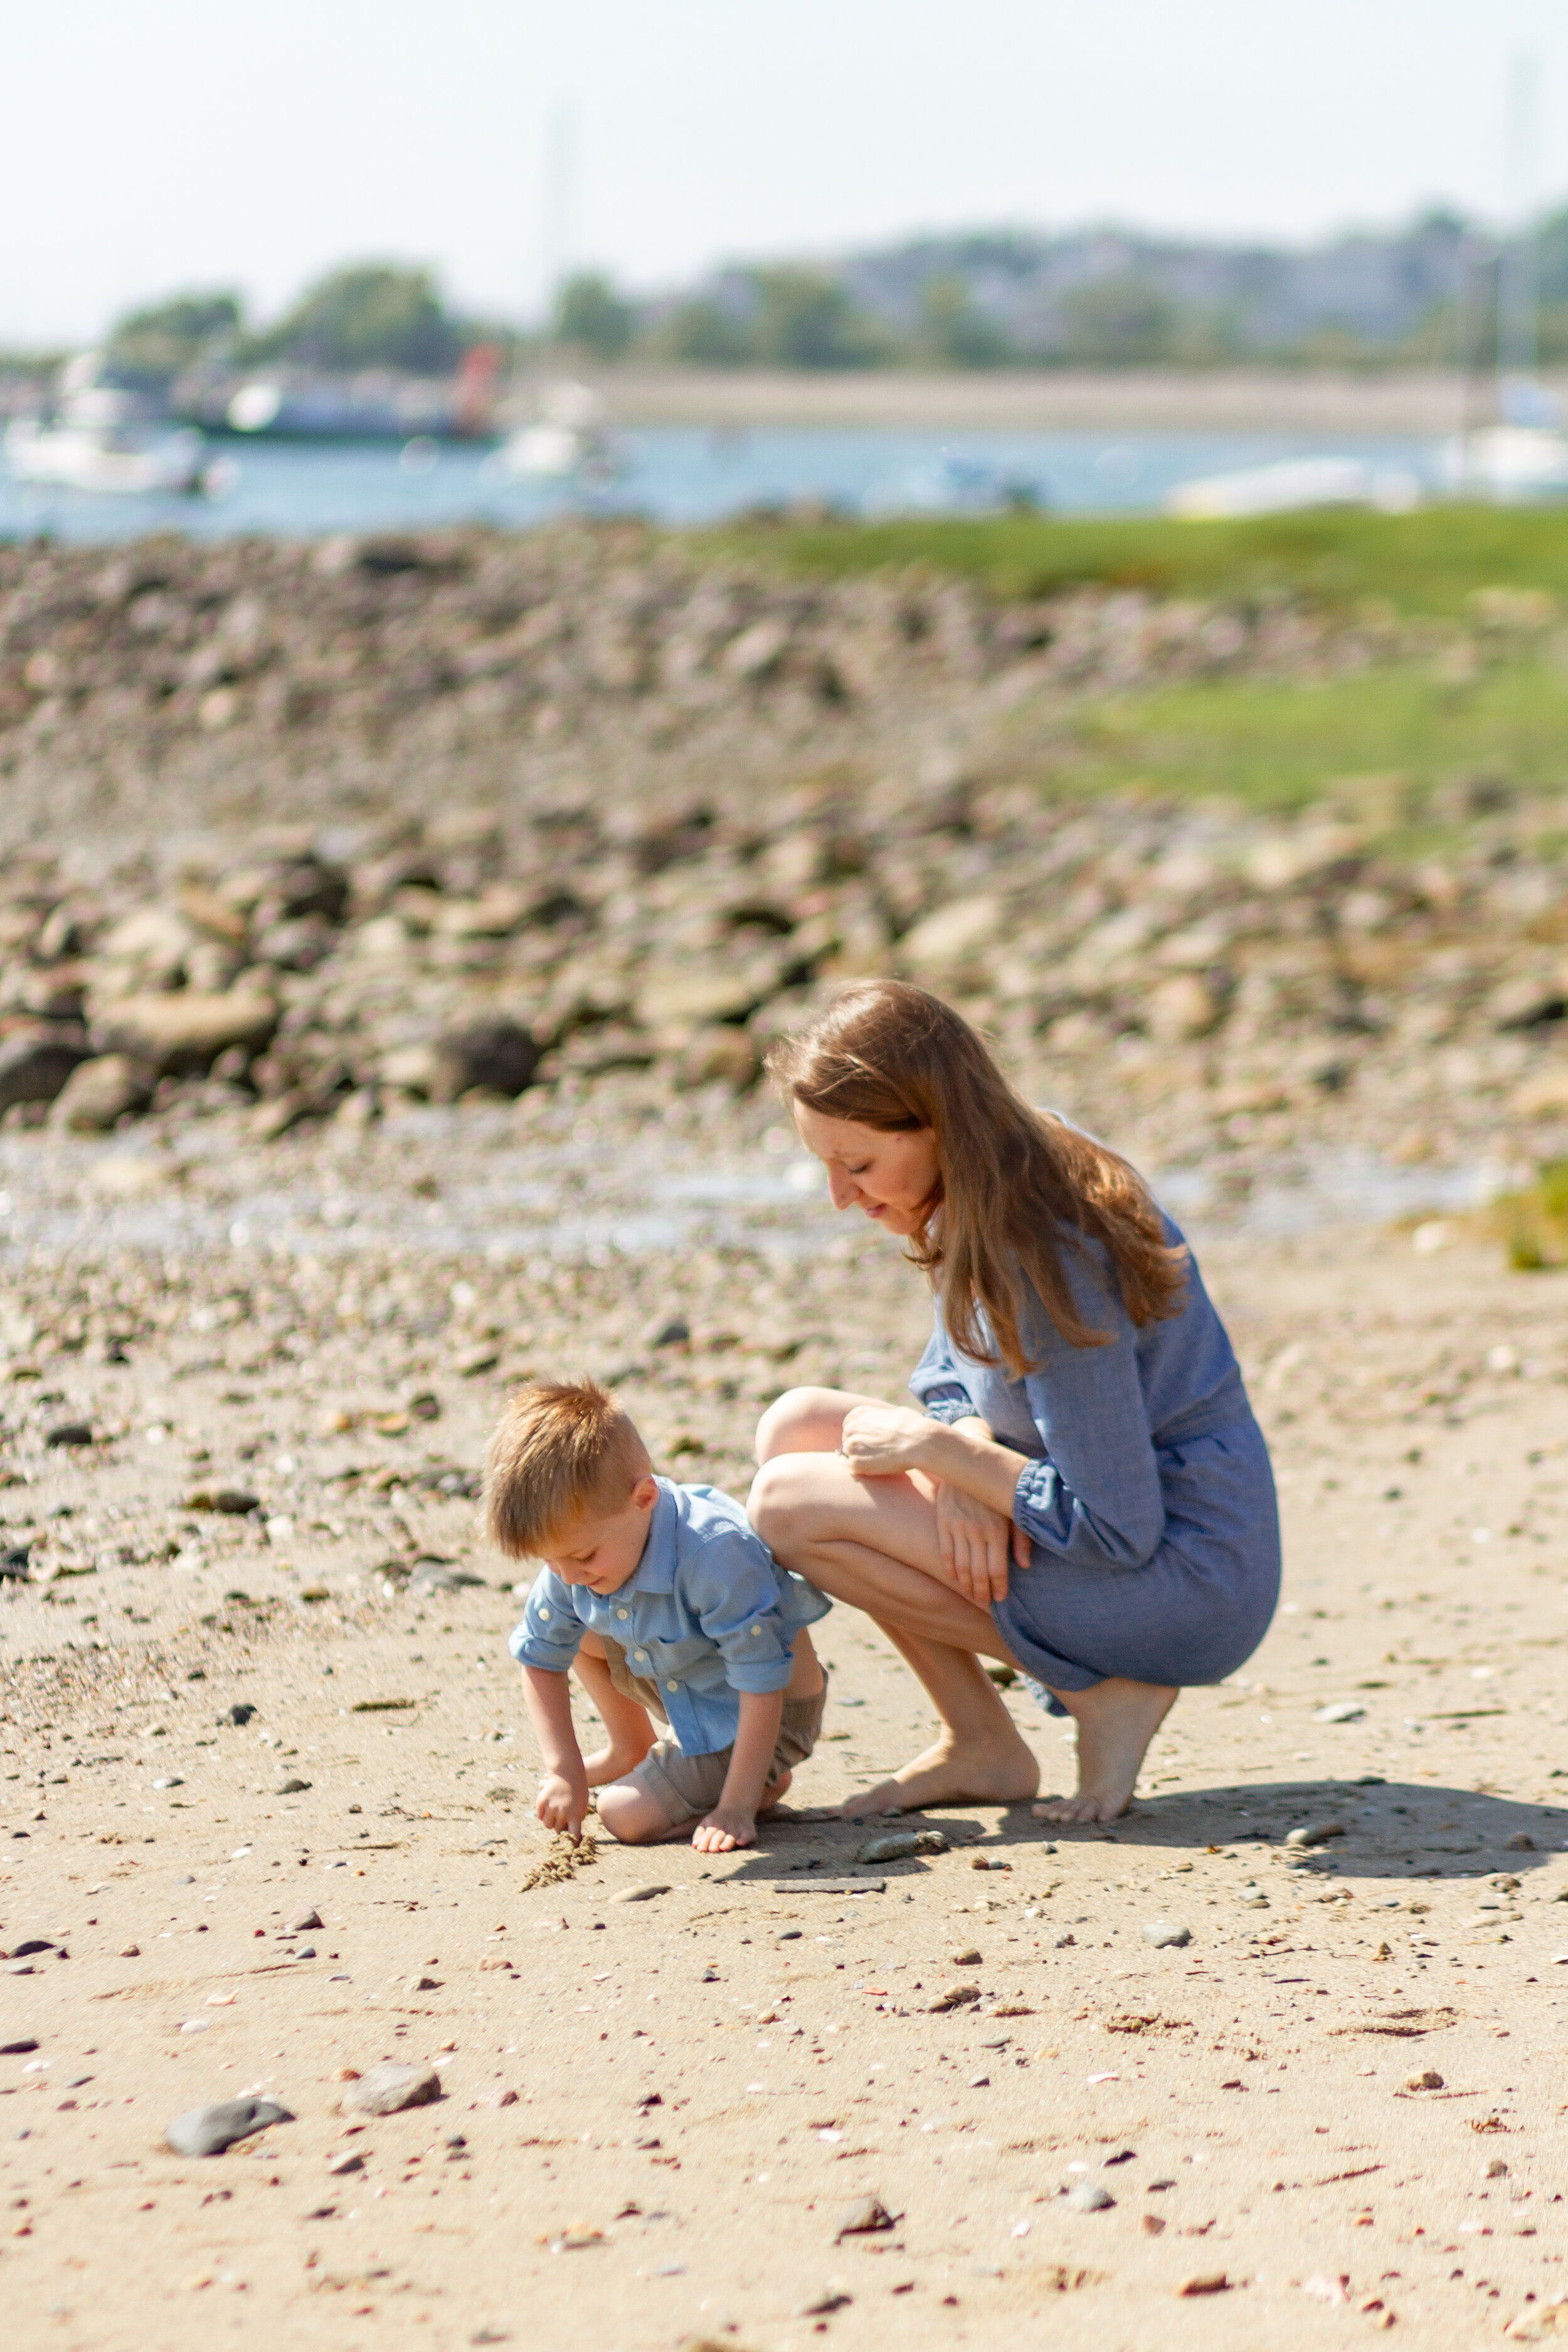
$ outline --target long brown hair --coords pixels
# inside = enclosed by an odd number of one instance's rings
[[[1012,1087],[979,1034],[942,999],[910,983],[871,979],[846,986],[809,1027],[780,1041],[768,1055],[767,1070],[787,1101],[882,1131],[931,1131],[940,1179],[907,1254],[941,1292],[944,1321],[956,1346],[974,1361],[1001,1362],[1015,1378],[1033,1368],[1019,1334],[1019,1275],[1034,1287],[1061,1336],[1076,1348],[1106,1344],[1111,1335],[1087,1325],[1074,1305],[1060,1257],[1061,1242],[1089,1239],[1101,1244],[1128,1315],[1141,1327],[1180,1312],[1186,1284],[1185,1252],[1167,1244],[1159,1212],[1142,1180],[1125,1160],[1058,1118],[1032,1108]],[[982,1339],[982,1313],[995,1340],[994,1352]]]

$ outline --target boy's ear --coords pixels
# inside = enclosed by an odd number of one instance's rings
[[[633,1487],[630,1499],[633,1505],[640,1510],[651,1509],[658,1498],[658,1490],[655,1476],[650,1471],[643,1475]]]

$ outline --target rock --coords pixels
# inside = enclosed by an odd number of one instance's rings
[[[828,2288],[797,2306],[795,2315],[801,2317],[826,2316],[849,2305],[853,2299],[847,2293]]]
[[[1426,2069],[1406,2079],[1405,2088],[1410,2091],[1436,2090],[1445,2088],[1445,2078],[1435,2069]]]
[[[871,2193],[858,2199],[842,2210],[833,2232],[836,2241],[846,2236],[880,2232],[892,2229],[896,2219],[877,2194]]]
[[[658,972],[650,977],[638,993],[633,1011],[640,1026],[657,1032],[673,1029],[692,1033],[710,1024],[740,1020],[754,1010],[766,992],[740,971],[714,972]]]
[[[1519,1832],[1509,1837],[1505,1843],[1505,1850],[1521,1852],[1536,1852],[1536,1842],[1531,1834],[1525,1832]]]
[[[1360,1703],[1346,1701],[1331,1704],[1315,1710],[1312,1718],[1315,1722],[1331,1725],[1346,1724],[1363,1719],[1367,1710]]]
[[[528,1030],[512,1021],[500,1018],[478,1022],[441,1038],[435,1049],[425,1088],[432,1102],[451,1104],[474,1088],[515,1098],[532,1082],[543,1051]]]
[[[271,2100],[244,2096],[192,2109],[176,2117],[168,2126],[165,2136],[169,2145],[179,2154],[189,2157],[212,2157],[258,2131],[295,2118],[289,2111]]]
[[[981,1989],[976,1985],[960,1984],[951,1988],[928,2005],[928,2013],[943,2014],[959,2008],[972,2005],[981,1998]]]
[[[1093,2212],[1111,2210],[1117,2202],[1103,2184],[1088,2178],[1081,2178],[1068,2190],[1065,2202],[1070,2210],[1081,2212]]]
[[[311,1783],[297,1776],[291,1776],[281,1784],[277,1791],[278,1796],[284,1796],[306,1792],[311,1788]]]
[[[468,1378],[477,1377],[495,1369],[500,1361],[500,1349],[494,1342],[485,1341],[461,1350],[451,1360],[451,1368],[459,1377]]]
[[[1188,2273],[1179,2283],[1175,2290],[1177,2295],[1183,2297],[1194,2297],[1226,2292],[1229,2286],[1228,2277],[1224,2270]]]
[[[609,1899],[614,1903],[626,1904],[645,1902],[671,1892],[668,1883],[656,1882],[642,1882],[616,1891]]]
[[[124,1054],[107,1054],[79,1060],[54,1100],[50,1123],[74,1132],[103,1132],[111,1129],[121,1118],[144,1112],[152,1097],[153,1073],[143,1065]]]
[[[441,2080],[435,2068],[389,2061],[369,2070],[346,2089],[340,2104],[343,2113],[383,2116],[432,2102],[441,2095]]]
[[[1005,931],[1005,919],[1000,899],[988,894],[952,901],[918,921],[896,946],[897,963],[914,979],[938,982],[963,971],[975,956],[996,943]]]
[[[350,2150],[339,2154],[330,2159],[326,2168],[329,2177],[346,2177],[361,2171],[364,2168],[364,2158],[363,2154],[357,2151]]]
[[[1285,1840],[1286,1848],[1299,1850],[1316,1848],[1346,1835],[1345,1824],[1334,1821],[1323,1821],[1319,1822],[1300,1825],[1289,1832]]]
[[[952,1955],[953,1965],[967,1967],[983,1965],[983,1954],[977,1948],[971,1948]]]
[[[791,634],[786,624],[780,619],[765,618],[756,622],[731,639],[722,654],[720,666],[726,676],[738,681],[752,682],[765,677],[776,667],[788,646]]]
[[[74,1039],[53,1031],[19,1031],[0,1039],[0,1112],[20,1104],[50,1103],[56,1100],[77,1067],[89,1058],[89,1049],[78,1032]]]
[[[687,1319],[679,1314],[672,1315],[661,1313],[656,1315],[646,1327],[643,1335],[643,1345],[652,1348],[684,1346],[689,1344],[691,1337],[690,1326]]]
[[[737,1026],[711,1025],[700,1029],[681,1053],[675,1074],[677,1084],[687,1089],[721,1082],[738,1093],[742,1092],[756,1079],[761,1065],[757,1044],[746,1029]]]
[[[226,1721],[237,1727],[243,1727],[254,1717],[258,1711],[254,1704],[244,1702],[235,1703],[227,1711]],[[306,1925],[321,1923],[307,1921]]]
[[[452,1563],[423,1557],[415,1565],[409,1578],[410,1585],[428,1590],[451,1591],[483,1587],[484,1580],[475,1573],[457,1568]]]
[[[922,1853],[938,1853],[949,1851],[949,1842],[942,1832],[929,1830],[908,1830],[890,1832],[871,1840],[858,1851],[856,1859],[863,1864],[883,1864],[911,1857]]]
[[[37,2040],[34,2037],[25,2035],[13,2038],[0,2044],[0,2055],[22,2055],[36,2052],[39,2046]]]
[[[219,1054],[235,1045],[258,1053],[269,1044],[279,1024],[279,1007],[271,998],[250,989],[205,993],[186,990],[169,993],[135,995],[106,1007],[92,1025],[93,1042],[102,1053],[121,1053],[142,1062],[162,1075],[205,1072]]]
[[[246,1490],[221,1488],[195,1490],[184,1498],[183,1507],[191,1513],[211,1512],[225,1516],[246,1517],[260,1508],[258,1498]]]
[[[1184,1948],[1192,1941],[1192,1931],[1186,1925],[1162,1919],[1145,1923],[1141,1929],[1142,1938],[1155,1948]]]
[[[47,1433],[46,1445],[49,1448],[82,1448],[93,1444],[93,1432],[90,1424],[83,1422],[67,1422],[52,1427]]]
[[[1148,994],[1145,1010],[1149,1034],[1159,1044],[1182,1044],[1207,1036],[1218,1024],[1223,1013],[1223,1000],[1201,975],[1190,972],[1175,975],[1158,983]]]

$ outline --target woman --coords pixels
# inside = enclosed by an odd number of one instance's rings
[[[1271,1465],[1229,1342],[1184,1243],[1125,1160],[1058,1118],[1032,1109],[1013,1091],[979,1035],[942,1000],[906,983],[879,980],[848,986],[813,1025],[776,1047],[769,1064],[805,1144],[826,1165],[835,1207],[856,1206],[908,1246],[936,1294],[934,1333],[910,1382],[924,1413],[830,1389],[787,1391],[763,1415],[750,1516],[782,1563],[874,1617],[921,1679],[942,1721],[935,1745],[844,1810],[852,1815],[966,1801],[1018,1801],[1037,1793],[1039,1769],[980,1663],[983,1654],[1014,1664],[1078,1725],[1079,1790],[1036,1808],[1053,1822],[1110,1821],[1127,1810],[1146,1748],[1184,1683],[1218,1681],[1242,1664],[1267,1631],[1279,1593],[1279,1527]]]

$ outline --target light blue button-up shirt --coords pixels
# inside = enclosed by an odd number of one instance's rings
[[[816,1586],[779,1567],[735,1501],[713,1487],[680,1485],[661,1477],[643,1553],[634,1574],[615,1591],[600,1593],[544,1570],[531,1589],[523,1619],[510,1636],[510,1652],[521,1664],[555,1673],[570,1670],[585,1630],[605,1636],[624,1648],[631,1674],[656,1680],[671,1730],[685,1754],[713,1753],[733,1745],[739,1724],[738,1693],[783,1691],[791,1677],[795,1638],[801,1628],[823,1617],[833,1604]]]

